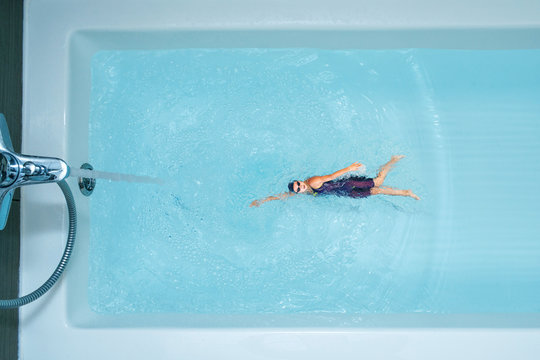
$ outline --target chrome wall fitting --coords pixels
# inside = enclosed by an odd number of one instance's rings
[[[94,178],[80,177],[78,179],[79,188],[82,194],[86,196],[90,196],[93,192],[94,189],[96,185],[96,179]],[[93,167],[89,164],[88,163],[84,163],[80,168],[84,170],[93,170]]]

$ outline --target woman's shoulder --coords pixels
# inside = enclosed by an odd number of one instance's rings
[[[315,176],[310,178],[305,181],[311,188],[315,190],[321,187],[325,182],[322,176]]]

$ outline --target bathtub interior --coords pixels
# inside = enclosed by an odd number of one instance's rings
[[[91,66],[92,55],[102,50],[152,50],[196,48],[288,48],[351,49],[399,49],[418,48],[441,49],[523,49],[540,48],[540,34],[535,29],[493,30],[463,30],[349,31],[245,31],[239,30],[217,31],[104,31],[94,30],[78,31],[71,34],[69,42],[67,117],[66,161],[73,166],[78,166],[88,160],[88,125],[90,108]],[[377,328],[460,327],[539,327],[540,315],[519,313],[509,314],[378,314],[328,315],[314,314],[282,315],[256,314],[252,315],[176,314],[144,314],[104,315],[93,312],[88,304],[88,260],[90,216],[88,199],[76,191],[76,199],[79,218],[77,242],[69,269],[66,273],[67,321],[71,326],[85,328],[118,327],[240,328],[253,327],[320,328],[356,328],[373,327]],[[76,187],[75,181],[70,180],[72,187]]]

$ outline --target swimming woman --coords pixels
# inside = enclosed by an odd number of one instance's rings
[[[290,182],[288,186],[290,192],[281,194],[274,196],[270,196],[264,199],[256,200],[251,203],[250,207],[259,206],[265,202],[273,200],[282,200],[300,193],[304,193],[314,195],[329,195],[344,196],[356,198],[363,198],[372,195],[382,194],[386,195],[405,196],[420,200],[420,198],[410,190],[403,190],[395,189],[390,187],[382,186],[387,175],[395,163],[402,159],[405,155],[392,156],[391,160],[380,168],[377,176],[374,179],[361,176],[340,177],[349,172],[357,170],[363,165],[357,162],[332,174],[324,176],[317,176],[311,177],[304,181],[297,180]]]

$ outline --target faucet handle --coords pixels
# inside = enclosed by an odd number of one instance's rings
[[[3,150],[13,151],[13,146],[10,138],[9,131],[6,120],[3,114],[0,112],[0,230],[4,229],[6,225],[9,212],[14,192],[14,189],[7,189],[7,185],[12,183],[11,165],[9,159],[1,154]]]
[[[56,158],[32,156],[18,154],[14,152],[7,125],[4,115],[0,113],[0,231],[5,227],[13,195],[13,190],[17,187],[24,185],[55,182],[61,181],[69,175],[69,168],[63,160]]]
[[[69,168],[63,160],[57,158],[34,156],[18,154],[14,152],[7,125],[4,115],[0,113],[0,188],[6,191],[11,187],[17,187],[22,185],[60,181],[69,175]],[[0,194],[0,202],[2,199],[2,194]]]
[[[2,192],[3,189],[0,189],[0,232],[2,229],[3,231],[6,226],[11,204],[13,197],[14,193],[14,189]]]
[[[1,112],[0,114],[0,151],[4,149],[12,152],[14,151],[13,147],[9,133],[9,131],[5,117]]]

